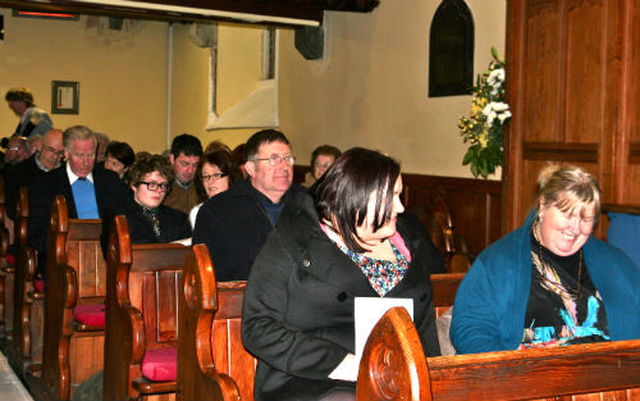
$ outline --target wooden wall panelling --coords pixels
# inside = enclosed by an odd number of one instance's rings
[[[452,217],[455,233],[464,237],[468,243],[470,252],[473,256],[477,255],[490,244],[501,237],[502,185],[500,181],[493,181],[403,173],[403,201],[408,210],[422,207],[428,210],[434,209],[436,200],[443,195]],[[304,181],[304,174],[311,169],[307,166],[297,165],[294,168],[294,182],[300,183]]]
[[[501,216],[501,183],[497,181],[492,181],[446,177],[428,176],[416,174],[403,174],[404,198],[405,205],[411,208],[421,205],[428,209],[432,206],[432,202],[440,196],[444,197],[446,203],[450,210],[454,232],[464,237],[469,245],[469,250],[472,256],[478,255],[485,247],[500,238]]]
[[[631,140],[638,141],[638,81],[640,52],[638,42],[638,2],[630,0],[596,0],[590,1],[568,0],[507,0],[507,31],[511,33],[507,39],[507,100],[511,105],[513,116],[505,137],[505,167],[503,173],[503,232],[508,232],[521,225],[534,200],[538,173],[547,161],[576,164],[586,169],[597,177],[601,184],[604,202],[625,203],[640,203],[640,191],[629,184],[628,178],[639,178],[640,168],[631,165],[630,160],[637,159],[629,146]]]

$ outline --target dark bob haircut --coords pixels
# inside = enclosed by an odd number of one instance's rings
[[[222,173],[226,174],[229,178],[229,187],[231,187],[236,180],[242,177],[242,175],[239,169],[234,162],[231,153],[223,149],[219,149],[210,153],[205,153],[198,164],[197,172],[195,175],[194,180],[198,197],[200,202],[204,202],[208,198],[202,178],[202,170],[205,163],[217,166]]]
[[[362,253],[367,251],[358,244],[362,240],[357,234],[356,228],[363,225],[367,216],[369,199],[372,193],[376,193],[375,210],[376,218],[372,228],[375,232],[391,219],[393,196],[395,184],[400,174],[400,164],[393,159],[378,152],[361,148],[352,148],[341,155],[326,172],[309,190],[320,219],[330,222],[335,230],[342,238],[348,248],[355,252]]]
[[[113,141],[109,143],[106,149],[106,154],[114,158],[123,164],[127,168],[133,164],[135,160],[135,154],[133,150],[130,145],[124,142]]]

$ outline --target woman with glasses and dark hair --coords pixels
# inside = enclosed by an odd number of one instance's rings
[[[355,357],[354,301],[356,297],[393,298],[408,298],[413,304],[414,320],[426,354],[432,356],[440,354],[436,330],[430,274],[444,271],[444,264],[423,226],[412,216],[405,214],[401,200],[402,184],[399,164],[394,160],[377,152],[360,148],[354,148],[341,155],[307,194],[300,193],[283,209],[276,226],[252,266],[244,300],[242,336],[244,345],[258,360],[255,382],[255,401],[278,400],[321,400],[326,401],[355,400],[355,382],[359,364]],[[345,375],[337,373],[345,370],[350,373]]]
[[[237,179],[241,178],[241,172],[234,162],[231,153],[223,149],[219,149],[209,153],[205,153],[201,159],[198,165],[194,180],[198,197],[200,203],[193,207],[189,214],[190,223],[194,228],[198,211],[204,202],[212,197],[229,189]]]
[[[162,204],[165,197],[170,188],[173,177],[173,169],[167,160],[161,156],[155,155],[149,158],[136,162],[129,171],[130,185],[134,201],[129,204],[125,211],[125,215],[127,219],[132,243],[136,244],[149,243],[167,243],[191,237],[191,228],[186,214],[182,212]],[[111,225],[113,216],[108,220]]]

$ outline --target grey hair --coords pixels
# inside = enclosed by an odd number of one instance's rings
[[[78,140],[82,140],[93,139],[94,145],[94,152],[97,147],[97,139],[93,131],[87,127],[82,125],[76,125],[68,128],[64,131],[63,136],[63,144],[67,151],[71,151],[71,143]]]

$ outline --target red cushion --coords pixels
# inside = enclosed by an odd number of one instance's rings
[[[42,279],[34,279],[33,282],[34,287],[36,291],[40,292],[44,292],[44,280]]]
[[[163,382],[164,381],[177,381],[177,348],[167,348],[163,349],[147,350],[142,362],[142,372],[143,376],[150,380]]]
[[[14,255],[8,254],[7,254],[5,259],[9,265],[15,266],[15,264],[16,260]]]
[[[105,325],[105,305],[97,304],[99,305],[79,305],[74,308],[74,319],[79,322],[83,324],[91,326],[104,327]]]

